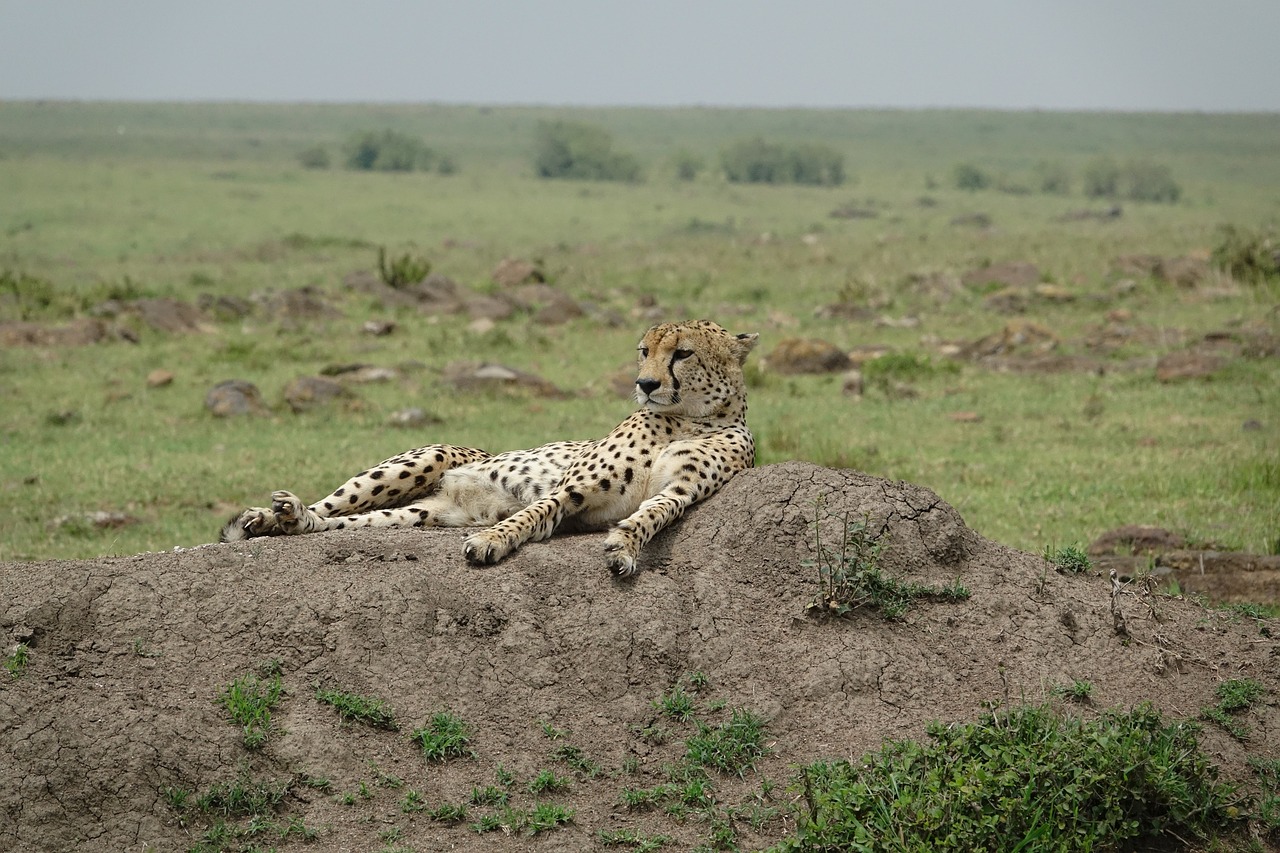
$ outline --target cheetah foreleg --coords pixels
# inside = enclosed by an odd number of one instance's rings
[[[662,493],[643,502],[636,512],[613,527],[605,539],[604,549],[608,571],[619,577],[630,577],[638,571],[638,558],[643,547],[660,531],[682,515],[684,511],[693,501],[688,494]]]
[[[464,542],[464,556],[470,562],[477,564],[493,564],[507,557],[526,542],[544,540],[550,537],[565,515],[565,501],[559,494],[535,502],[495,525],[468,536]]]

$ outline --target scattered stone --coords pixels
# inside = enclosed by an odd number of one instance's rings
[[[210,327],[203,311],[193,304],[168,298],[138,299],[123,303],[121,314],[136,317],[146,327],[156,331],[173,334],[209,331]]]
[[[1057,221],[1064,222],[1096,220],[1094,221],[1109,222],[1119,219],[1123,214],[1123,208],[1118,204],[1107,208],[1098,210],[1080,209],[1068,212],[1059,217]]]
[[[400,378],[400,372],[392,368],[363,364],[351,364],[347,365],[330,365],[321,369],[322,376],[335,377],[341,382],[352,384],[364,384],[386,382]]]
[[[977,412],[969,411],[957,411],[948,413],[948,419],[957,423],[979,423],[983,421],[983,416]]]
[[[786,338],[779,342],[765,360],[769,369],[782,374],[804,374],[838,372],[849,369],[851,364],[848,354],[843,350],[826,341],[816,339]]]
[[[839,206],[831,210],[828,214],[830,218],[850,220],[855,219],[868,219],[877,218],[879,215],[878,211],[870,207],[861,206],[851,203],[847,203]]]
[[[816,308],[813,315],[820,319],[830,319],[850,321],[859,321],[870,320],[876,316],[875,312],[868,307],[848,301],[840,301]]]
[[[861,397],[865,391],[865,387],[864,376],[860,370],[849,370],[842,376],[841,389],[843,395],[855,397]]]
[[[1255,419],[1250,419],[1243,422],[1242,426],[1242,430],[1248,432],[1253,432],[1263,430],[1263,424],[1259,421]]]
[[[862,344],[856,346],[847,353],[850,363],[854,366],[860,368],[867,362],[884,356],[893,352],[893,348],[882,344]]]
[[[1187,545],[1184,537],[1161,527],[1137,525],[1124,525],[1102,534],[1089,544],[1087,551],[1091,556],[1114,555],[1155,555],[1165,551],[1181,549]]]
[[[401,428],[414,428],[443,423],[442,419],[435,415],[431,414],[420,408],[415,407],[397,411],[390,414],[387,420],[389,426]]]
[[[469,361],[456,361],[444,366],[442,377],[446,383],[461,391],[475,391],[493,389],[513,391],[525,391],[541,397],[561,399],[570,396],[546,380],[536,375],[498,364]]]
[[[546,277],[542,270],[534,263],[525,260],[508,258],[501,261],[494,269],[490,275],[493,282],[504,288],[513,288],[519,285],[537,282],[546,282]]]
[[[1028,297],[1026,291],[1017,287],[1007,287],[988,295],[983,300],[984,308],[989,312],[1004,314],[1020,314],[1026,312],[1028,305]]]
[[[218,322],[225,322],[242,319],[252,313],[254,309],[253,303],[240,297],[202,293],[197,298],[197,307]]]
[[[1064,304],[1076,301],[1076,294],[1068,289],[1056,284],[1045,283],[1037,285],[1032,289],[1032,293],[1039,299],[1056,304]]]
[[[979,212],[959,214],[950,220],[950,224],[954,226],[969,227],[984,229],[989,228],[993,221],[989,214]]]
[[[140,520],[136,517],[123,512],[99,510],[81,514],[65,515],[55,519],[54,524],[59,527],[74,524],[86,524],[97,529],[116,529],[137,524]]]
[[[464,305],[464,310],[472,320],[487,319],[494,321],[508,320],[513,314],[515,310],[511,302],[504,299],[481,295],[474,295],[467,298]]]
[[[469,331],[475,334],[486,334],[496,328],[496,323],[493,319],[486,317],[481,317],[470,322],[467,327]]]
[[[1156,379],[1163,383],[1208,378],[1222,368],[1226,361],[1221,355],[1197,349],[1192,349],[1165,354],[1156,363]]]
[[[221,382],[214,386],[206,395],[204,403],[206,408],[216,417],[265,414],[268,410],[257,387],[248,381],[234,379]]]
[[[961,276],[961,282],[967,287],[983,286],[994,284],[1023,288],[1033,286],[1041,281],[1041,272],[1037,266],[1028,262],[1004,262],[970,270]]]
[[[586,315],[583,308],[573,299],[559,292],[554,292],[551,300],[534,314],[534,322],[539,325],[558,325]]]
[[[895,318],[885,315],[876,319],[874,325],[883,328],[897,328],[904,329],[915,328],[919,326],[921,322],[919,316],[907,315],[900,318]]]
[[[967,358],[976,359],[1019,352],[1046,353],[1056,348],[1060,342],[1056,335],[1047,327],[1037,322],[1025,320],[1016,320],[1008,323],[1000,330],[975,341],[965,347],[962,354]]]
[[[352,393],[344,384],[334,379],[322,376],[305,376],[295,378],[287,383],[283,391],[284,400],[295,414],[303,412],[339,399],[352,397]]]
[[[121,330],[102,319],[102,318],[77,318],[66,325],[52,326],[31,322],[12,322],[0,323],[0,346],[8,347],[27,346],[48,346],[55,347],[88,345],[120,337],[126,337]]]
[[[390,335],[396,330],[397,326],[396,322],[391,320],[370,320],[362,323],[361,332],[364,334],[376,337],[381,337]]]
[[[148,387],[154,388],[165,387],[169,385],[174,381],[175,375],[170,371],[162,369],[154,369],[146,376],[146,383]]]

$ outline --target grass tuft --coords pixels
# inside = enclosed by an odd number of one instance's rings
[[[424,727],[414,730],[410,738],[419,744],[426,760],[443,761],[452,758],[473,756],[475,754],[469,749],[470,737],[470,727],[452,712],[442,710],[436,713]]]
[[[393,731],[399,729],[393,710],[380,699],[365,697],[349,692],[332,689],[317,689],[316,699],[335,708],[342,719]]]

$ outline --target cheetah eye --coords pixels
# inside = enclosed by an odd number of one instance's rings
[[[693,351],[686,349],[676,349],[673,354],[673,360],[677,361],[687,359],[693,355]]]
[[[649,354],[649,350],[647,346],[639,346],[638,349],[639,353],[642,358],[647,358]]]

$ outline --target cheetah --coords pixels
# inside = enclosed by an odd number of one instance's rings
[[[738,472],[754,465],[755,442],[746,422],[746,396],[742,365],[760,337],[755,333],[734,335],[710,320],[653,325],[639,341],[635,398],[640,408],[600,440],[555,441],[530,450],[515,450],[493,455],[479,449],[438,444],[407,451],[357,474],[322,500],[307,507],[290,491],[273,492],[271,508],[249,508],[231,519],[221,531],[220,541],[366,527],[486,527],[464,538],[464,558],[474,564],[495,564],[529,541],[544,541],[558,529],[609,530],[604,542],[605,567],[620,578],[635,574],[642,547],[693,504],[714,494]]]

